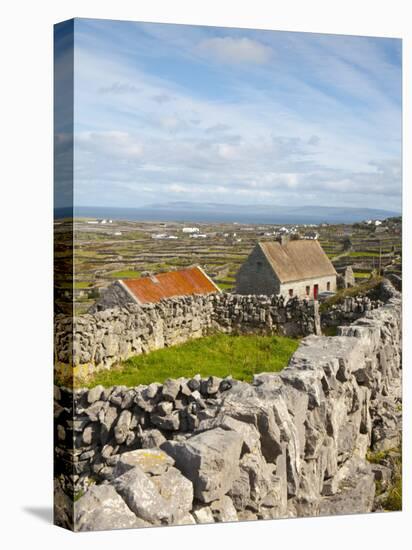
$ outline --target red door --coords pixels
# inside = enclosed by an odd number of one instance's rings
[[[319,286],[320,285],[316,284],[314,286],[314,299],[317,300],[318,296],[318,292]]]

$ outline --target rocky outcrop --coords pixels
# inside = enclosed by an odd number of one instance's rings
[[[376,469],[367,460],[368,449],[381,450],[399,445],[401,430],[401,296],[389,286],[387,300],[382,307],[367,312],[351,325],[339,328],[337,337],[307,336],[287,366],[280,374],[266,373],[255,376],[253,384],[227,380],[192,378],[134,388],[96,388],[72,392],[61,389],[56,394],[57,477],[61,488],[68,492],[82,488],[86,493],[74,503],[73,529],[82,530],[132,526],[199,523],[369,512],[374,508]],[[57,522],[70,522],[71,515],[59,490]],[[121,521],[117,524],[117,509],[126,510]],[[98,483],[90,486],[91,479]]]

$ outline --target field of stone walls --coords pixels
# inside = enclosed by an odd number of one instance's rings
[[[55,517],[58,524],[78,530],[92,530],[150,526],[369,512],[375,508],[375,479],[389,473],[366,460],[368,452],[392,449],[401,444],[401,295],[387,283],[383,283],[383,305],[367,312],[350,325],[339,328],[337,337],[309,335],[303,341],[287,367],[279,374],[258,374],[252,384],[212,377],[170,380],[165,383],[133,388],[120,387],[71,390],[55,387],[55,439],[57,455],[55,477]]]

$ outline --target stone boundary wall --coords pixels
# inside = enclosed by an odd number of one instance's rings
[[[361,317],[367,312],[380,307],[384,305],[384,301],[377,299],[373,299],[367,296],[356,296],[354,297],[346,297],[343,303],[332,305],[327,311],[321,312],[321,324],[322,328],[327,327],[336,327],[349,324]]]
[[[219,293],[205,296],[190,296],[165,300],[160,303],[140,306],[132,304],[121,308],[117,307],[94,313],[81,315],[73,319],[60,315],[55,316],[55,364],[58,372],[66,370],[68,374],[74,371],[75,375],[86,376],[98,369],[107,368],[120,361],[139,354],[188,341],[208,334],[215,331],[226,332],[280,334],[290,336],[305,336],[316,332],[319,328],[317,303],[295,299],[285,301],[282,297],[272,296],[245,296]]]
[[[282,372],[256,375],[253,384],[224,379],[182,379],[132,388],[119,387],[70,390],[56,388],[55,400],[56,484],[55,503],[56,523],[78,530],[89,530],[169,524],[180,524],[369,512],[373,508],[376,476],[384,474],[366,460],[368,449],[383,450],[399,446],[401,433],[401,301],[399,293],[387,285],[386,304],[366,313],[352,324],[339,329],[337,337],[307,336]],[[86,492],[73,505],[68,494],[80,488]]]

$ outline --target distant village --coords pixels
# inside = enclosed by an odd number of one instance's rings
[[[286,227],[284,226],[277,228],[273,231],[265,231],[265,227],[258,227],[261,236],[268,237],[278,238],[282,235],[289,235],[293,237],[302,239],[315,240],[319,238],[318,227],[325,228],[332,224],[323,223],[318,225],[314,224],[306,224],[294,225]],[[184,226],[180,230],[181,234],[188,235],[194,239],[198,238],[203,239],[216,237],[217,232],[203,233],[199,227]],[[387,232],[389,228],[388,224],[384,221],[376,219],[377,220],[366,220],[357,224],[361,225],[374,227],[377,234]],[[175,232],[171,233],[165,232],[151,234],[151,238],[158,240],[175,240],[179,239],[179,234]],[[113,219],[99,219],[97,220],[89,220],[86,224],[93,225],[102,225],[113,224]],[[241,238],[237,232],[227,233],[221,233],[225,238],[235,238],[237,242],[241,242]],[[238,230],[243,232],[256,231],[256,227],[241,226]],[[112,235],[119,236],[123,233],[115,231]],[[240,225],[235,223],[232,225]]]

